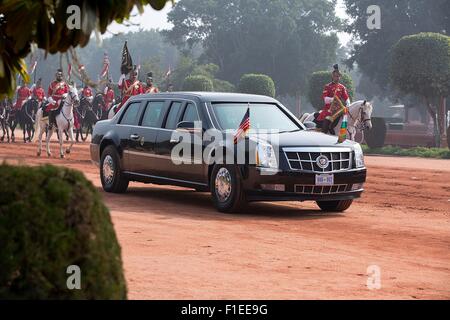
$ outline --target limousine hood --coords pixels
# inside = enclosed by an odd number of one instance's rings
[[[347,140],[342,143],[337,143],[338,137],[329,135],[320,132],[301,130],[300,131],[288,132],[276,133],[265,135],[248,134],[250,138],[255,138],[264,141],[268,142],[274,146],[283,147],[353,147],[356,143],[350,140]]]

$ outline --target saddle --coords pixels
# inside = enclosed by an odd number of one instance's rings
[[[42,118],[49,118],[49,125],[51,128],[54,124],[56,127],[56,116],[61,112],[64,102],[62,99],[59,106],[57,109],[46,111],[47,105],[50,103],[48,102],[43,103],[41,107],[43,114]]]
[[[317,119],[320,113],[321,112],[317,112],[315,113],[314,114],[314,118],[313,122],[316,123],[317,128],[321,129],[322,132],[329,134],[334,134],[334,130],[337,125],[339,122],[342,115],[338,116],[331,124],[330,121],[326,119],[324,120],[319,120]],[[329,123],[328,127],[324,129],[324,125],[325,121]],[[326,132],[323,131],[326,130]]]

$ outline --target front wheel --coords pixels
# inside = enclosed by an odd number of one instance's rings
[[[238,212],[244,208],[247,202],[245,198],[237,168],[235,166],[227,165],[216,165],[213,169],[210,182],[211,192],[215,206],[221,212],[229,213]]]
[[[129,180],[124,177],[121,168],[120,159],[115,147],[111,145],[106,147],[102,154],[100,164],[100,173],[101,181],[103,189],[107,192],[116,193],[122,193],[126,192],[129,184]]]
[[[351,200],[346,200],[326,201],[317,201],[317,205],[319,206],[321,210],[329,212],[342,212],[348,209],[351,205],[353,201],[353,199],[349,199]]]

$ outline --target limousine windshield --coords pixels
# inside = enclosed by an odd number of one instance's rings
[[[268,130],[278,130],[282,132],[289,131],[295,131],[303,129],[289,118],[290,117],[280,109],[277,105],[268,103],[269,104],[261,104],[250,104],[250,125],[251,129]],[[212,103],[214,113],[222,130],[233,130],[238,128],[245,114],[249,105],[248,103]]]

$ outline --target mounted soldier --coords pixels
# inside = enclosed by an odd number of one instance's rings
[[[142,85],[138,79],[137,77],[138,73],[136,67],[130,72],[130,74],[129,79],[125,80],[125,74],[122,74],[119,80],[118,86],[119,88],[122,92],[122,100],[120,104],[115,111],[115,113],[117,113],[130,97],[144,93],[144,90]]]
[[[16,111],[20,111],[22,108],[25,102],[29,99],[31,95],[31,91],[26,85],[24,81],[25,80],[21,80],[21,85],[17,90],[17,97],[16,102],[13,108],[15,112]]]
[[[32,93],[32,97],[38,101],[39,105],[39,108],[42,104],[42,103],[45,99],[45,91],[42,87],[42,80],[43,79],[39,78],[36,83],[37,84],[33,85],[31,89]]]
[[[333,66],[334,69],[332,73],[332,81],[324,87],[322,97],[324,100],[325,105],[318,115],[314,121],[322,130],[322,132],[327,133],[331,130],[336,122],[344,112],[343,106],[350,107],[350,98],[347,89],[344,85],[340,83],[341,73],[340,74],[338,63]]]
[[[155,86],[153,85],[153,81],[152,72],[150,72],[147,74],[146,85],[144,91],[145,94],[150,94],[159,93],[159,89]]]
[[[81,93],[81,99],[85,99],[90,102],[91,104],[93,100],[93,96],[92,89],[86,84],[83,88],[83,89]]]
[[[107,85],[104,91],[105,101],[105,110],[102,111],[106,111],[110,109],[113,104],[115,104],[115,94],[113,88],[113,86],[111,80],[107,83]]]
[[[50,83],[48,90],[48,100],[49,102],[45,108],[45,113],[49,113],[49,125],[51,126],[56,123],[55,116],[56,118],[56,112],[59,108],[64,97],[69,91],[69,87],[67,83],[63,79],[63,73],[62,69],[58,69],[55,75],[55,80]]]

